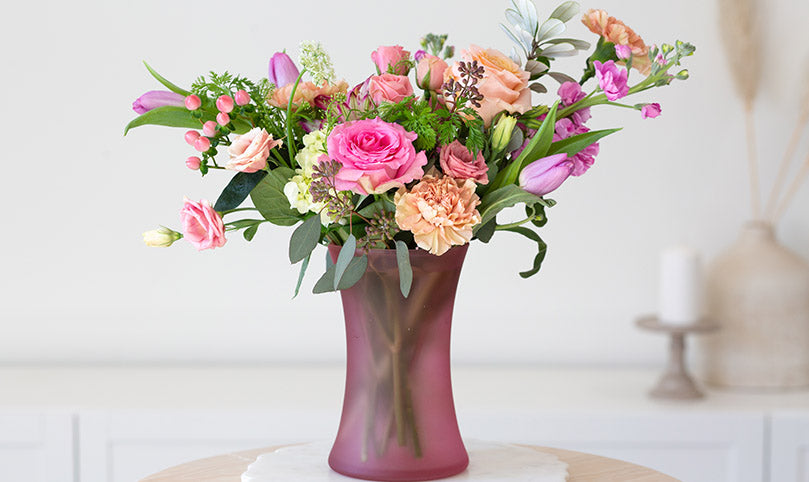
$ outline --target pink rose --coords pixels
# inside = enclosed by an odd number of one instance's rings
[[[231,159],[225,166],[227,169],[250,173],[266,168],[266,162],[270,154],[270,149],[282,143],[280,140],[276,141],[262,128],[254,128],[245,134],[240,136],[229,146],[228,151]]]
[[[184,197],[184,204],[180,214],[184,237],[199,250],[210,249],[223,246],[226,242],[224,224],[219,214],[215,211],[207,200],[202,200],[197,203]]]
[[[377,104],[385,102],[396,103],[413,94],[413,90],[408,77],[400,75],[390,74],[386,73],[378,76],[371,76],[369,84],[369,92],[373,101]]]
[[[335,187],[339,190],[349,190],[362,195],[381,193],[396,187],[402,187],[407,183],[421,178],[424,174],[423,168],[427,163],[427,158],[424,152],[416,152],[413,142],[417,137],[416,133],[406,131],[401,125],[385,122],[377,118],[355,121],[339,124],[332,130],[327,141],[328,158],[340,162],[342,167],[335,177]]]
[[[430,54],[424,53],[418,62],[416,69],[416,81],[418,86],[424,90],[434,91],[438,91],[444,83],[444,73],[448,66],[445,61],[438,57]]]
[[[408,75],[410,68],[409,60],[410,56],[410,52],[405,50],[400,46],[380,46],[376,51],[372,52],[371,57],[377,68],[380,74],[388,73],[392,73],[400,75]]]
[[[614,101],[626,96],[629,90],[628,81],[628,73],[626,69],[619,68],[614,61],[610,60],[603,64],[599,61],[594,61],[595,73],[600,87],[605,94],[608,100]]]
[[[439,159],[440,165],[443,171],[446,175],[456,179],[471,179],[481,184],[488,184],[488,179],[487,173],[488,167],[483,156],[482,152],[478,152],[477,156],[473,156],[471,152],[462,144],[457,139],[450,144],[441,147]]]

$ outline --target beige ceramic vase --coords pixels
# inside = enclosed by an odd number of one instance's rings
[[[725,387],[765,389],[783,389],[809,386],[809,264],[801,257],[779,244],[775,237],[772,225],[761,222],[751,222],[745,225],[737,242],[715,260],[707,273],[706,298],[708,315],[721,326],[718,332],[700,338],[703,374],[709,384]]]

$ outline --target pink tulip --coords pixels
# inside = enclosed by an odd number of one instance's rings
[[[203,126],[202,130],[204,135],[208,137],[214,137],[216,133],[216,131],[217,123],[213,121],[208,121],[203,124]]]
[[[249,104],[251,100],[250,95],[244,90],[238,90],[235,95],[235,101],[237,105],[242,106]]]
[[[201,102],[200,98],[196,95],[193,94],[186,97],[184,102],[187,109],[193,111],[199,109],[201,106]]]
[[[227,125],[230,121],[230,118],[228,114],[221,112],[216,116],[216,120],[219,125],[223,126]]]
[[[145,93],[133,102],[132,107],[135,112],[139,114],[143,114],[155,108],[166,106],[182,106],[184,102],[184,98],[182,95],[174,93],[175,92],[153,90]]]
[[[199,152],[203,152],[207,151],[210,147],[210,140],[206,137],[201,136],[195,141],[194,145],[194,149],[198,151]]]
[[[200,158],[195,156],[190,156],[192,157],[188,157],[186,161],[186,165],[189,169],[194,170],[199,170],[201,164],[201,160]]]
[[[200,136],[199,132],[192,130],[190,130],[186,132],[184,136],[185,140],[188,144],[193,146],[195,142]]]
[[[269,63],[269,72],[268,77],[270,82],[276,85],[277,88],[280,89],[287,85],[296,81],[299,76],[299,71],[290,57],[285,53],[279,52],[274,54]]]
[[[520,187],[526,191],[538,196],[543,196],[557,189],[572,173],[574,165],[572,161],[568,160],[568,156],[564,153],[547,156],[531,163],[523,169],[519,176]]]
[[[231,97],[226,95],[221,95],[216,101],[216,106],[219,111],[226,114],[232,112],[234,106],[234,102]]]

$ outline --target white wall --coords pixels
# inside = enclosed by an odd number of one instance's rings
[[[51,1],[16,2],[1,32],[0,128],[5,140],[0,190],[4,218],[0,245],[0,362],[42,361],[236,361],[339,360],[343,353],[342,316],[337,295],[290,297],[297,270],[286,262],[288,229],[263,228],[250,245],[233,235],[224,249],[199,254],[185,242],[167,250],[145,248],[139,234],[160,224],[177,226],[182,197],[214,199],[229,177],[215,172],[202,181],[183,164],[190,151],[180,131],[145,126],[122,138],[123,126],[134,116],[130,102],[146,90],[159,88],[139,62],[144,59],[177,84],[188,85],[201,72],[226,69],[257,78],[264,75],[271,53],[285,48],[296,55],[299,40],[320,38],[332,54],[339,74],[353,84],[371,72],[370,53],[377,45],[400,43],[415,52],[421,34],[446,31],[460,49],[472,42],[508,51],[510,43],[497,26],[507,2],[458,0],[269,2]],[[635,330],[632,319],[655,309],[658,252],[679,240],[696,246],[709,258],[731,242],[749,214],[742,111],[734,96],[716,29],[717,9],[711,1],[602,0],[584,7],[603,7],[636,28],[649,44],[682,38],[697,44],[697,55],[687,61],[693,79],[640,99],[662,103],[663,117],[643,122],[637,112],[594,109],[595,127],[625,126],[624,132],[603,141],[595,167],[582,178],[571,180],[552,196],[559,201],[543,234],[551,247],[541,275],[526,281],[515,274],[531,264],[535,248],[523,239],[500,233],[490,246],[474,244],[465,267],[456,310],[454,357],[461,361],[522,361],[592,363],[661,363],[664,340]],[[797,114],[795,106],[801,62],[807,55],[804,20],[809,16],[808,1],[766,0],[763,66],[764,84],[757,107],[762,172],[768,187]],[[809,189],[803,189],[779,229],[780,238],[791,248],[809,258]],[[574,22],[570,34],[593,39],[584,27]],[[547,15],[554,5],[542,1],[541,10]],[[313,269],[305,284],[310,288],[317,275]],[[580,57],[565,70],[578,72]]]

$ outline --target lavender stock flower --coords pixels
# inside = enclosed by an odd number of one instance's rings
[[[185,106],[185,96],[168,91],[153,90],[145,93],[133,102],[132,107],[137,114],[143,114],[155,108],[166,106]]]
[[[278,52],[274,54],[269,63],[269,68],[268,77],[270,82],[276,85],[277,88],[281,88],[296,81],[300,73],[298,69],[290,57],[286,53]]]

